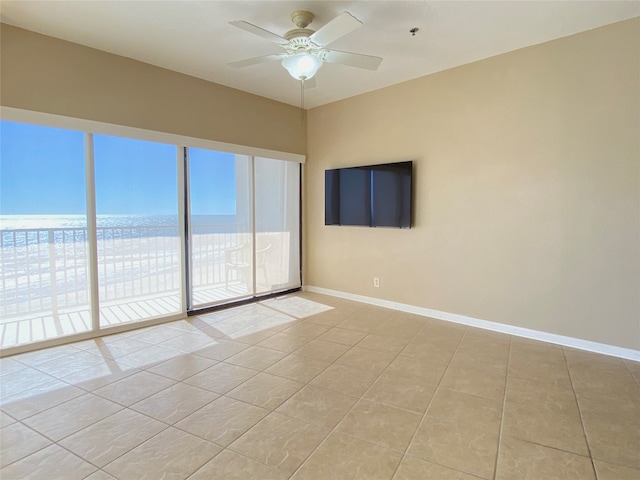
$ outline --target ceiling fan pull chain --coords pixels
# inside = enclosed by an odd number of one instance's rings
[[[303,76],[301,79],[301,126],[304,126],[304,85],[305,79]]]

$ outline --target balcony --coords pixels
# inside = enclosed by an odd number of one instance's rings
[[[90,331],[92,323],[90,306],[88,233],[86,228],[29,228],[25,229],[1,229],[2,241],[0,252],[2,289],[0,295],[0,349]],[[150,226],[97,227],[97,266],[100,324],[102,328],[176,314],[182,311],[182,274],[181,245],[177,225]],[[252,295],[252,286],[241,270],[228,268],[228,252],[247,244],[252,240],[242,225],[211,225],[198,225],[193,232],[191,246],[191,281],[194,305],[214,304]]]

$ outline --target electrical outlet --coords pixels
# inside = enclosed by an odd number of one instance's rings
[[[373,283],[375,288],[379,288],[380,286],[380,281],[379,277],[374,277],[373,279]]]

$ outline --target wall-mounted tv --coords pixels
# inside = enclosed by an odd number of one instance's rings
[[[412,161],[325,170],[325,225],[340,225],[407,228],[411,228],[412,184]]]

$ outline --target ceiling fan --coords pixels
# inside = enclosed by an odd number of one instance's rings
[[[316,31],[307,28],[314,18],[313,13],[306,11],[294,11],[291,15],[291,20],[298,27],[290,30],[281,36],[245,21],[232,21],[230,24],[275,43],[284,49],[284,52],[252,58],[227,64],[235,69],[270,61],[279,60],[292,77],[305,83],[312,79],[324,62],[340,64],[363,69],[376,70],[383,58],[367,55],[333,50],[325,48],[336,40],[362,26],[362,22],[347,12],[342,13]]]

